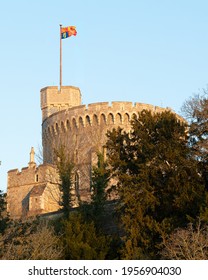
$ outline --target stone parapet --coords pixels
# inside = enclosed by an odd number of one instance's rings
[[[104,102],[93,103],[93,104],[77,106],[58,112],[54,113],[44,120],[42,125],[43,133],[47,133],[49,130],[54,132],[55,134],[70,127],[71,128],[80,128],[85,127],[89,125],[99,125],[103,123],[107,125],[113,125],[117,126],[126,123],[124,124],[128,124],[133,115],[145,109],[151,111],[155,113],[162,112],[166,110],[170,110],[170,108],[163,108],[155,106],[149,104],[126,102],[110,102],[112,103]]]

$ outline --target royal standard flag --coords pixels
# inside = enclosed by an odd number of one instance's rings
[[[61,39],[65,39],[73,35],[74,36],[78,35],[77,34],[76,27],[74,26],[70,26],[66,27],[61,27]]]

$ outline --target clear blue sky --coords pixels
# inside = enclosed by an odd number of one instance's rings
[[[5,191],[7,183],[7,171],[16,168],[20,169],[28,164],[30,148],[34,146],[36,152],[41,145],[41,115],[39,93],[41,88],[46,86],[59,85],[59,24],[66,26],[74,24],[77,28],[77,36],[63,40],[63,85],[72,85],[80,88],[83,96],[83,104],[104,101],[127,101],[148,103],[164,107],[169,106],[178,113],[184,101],[199,90],[206,87],[208,82],[208,0],[203,0],[81,0],[23,0],[15,1],[1,1],[0,14],[0,33],[1,37],[0,52],[0,68],[1,102],[0,119],[1,125],[0,162],[0,189]]]

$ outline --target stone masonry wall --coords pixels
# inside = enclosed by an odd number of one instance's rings
[[[24,168],[20,171],[17,169],[8,171],[7,201],[7,209],[10,214],[11,218],[15,219],[18,218],[25,217],[32,214],[28,212],[33,212],[37,209],[36,214],[45,213],[45,209],[53,209],[53,211],[58,210],[58,201],[53,200],[51,194],[50,190],[56,190],[57,188],[58,176],[56,173],[56,169],[51,165],[41,165],[37,167],[35,163]],[[43,185],[47,186],[45,192],[34,199],[34,201],[41,200],[40,207],[36,209],[31,206],[30,193],[34,187],[42,186]],[[56,193],[53,196],[57,198]],[[44,207],[41,206],[44,204]]]
[[[46,87],[42,89],[41,88],[40,97],[40,102],[42,113],[42,120],[43,120],[52,114],[68,108],[81,105],[81,93],[79,89],[80,88],[69,86],[62,86],[59,91],[58,86],[49,86],[51,87]]]
[[[102,152],[106,141],[106,135],[107,131],[119,126],[127,131],[131,129],[130,121],[134,114],[136,114],[144,109],[150,110],[155,113],[170,110],[167,108],[162,108],[147,104],[126,102],[114,102],[110,103],[106,102],[101,102],[92,104],[79,106],[67,109],[53,114],[44,120],[42,126],[42,131],[43,155],[45,163],[53,163],[53,150],[61,145],[66,146],[75,165],[75,170],[79,177],[79,193],[81,200],[88,201],[90,200],[90,183],[92,166],[96,164],[96,155],[98,151]]]

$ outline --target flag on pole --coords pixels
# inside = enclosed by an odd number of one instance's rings
[[[76,27],[74,26],[70,26],[66,27],[61,27],[61,39],[65,39],[73,35],[74,36],[78,35],[77,34]]]
[[[62,39],[65,39],[73,35],[74,36],[78,35],[77,34],[76,27],[74,26],[62,27],[62,24],[60,24],[60,90],[62,86]]]

